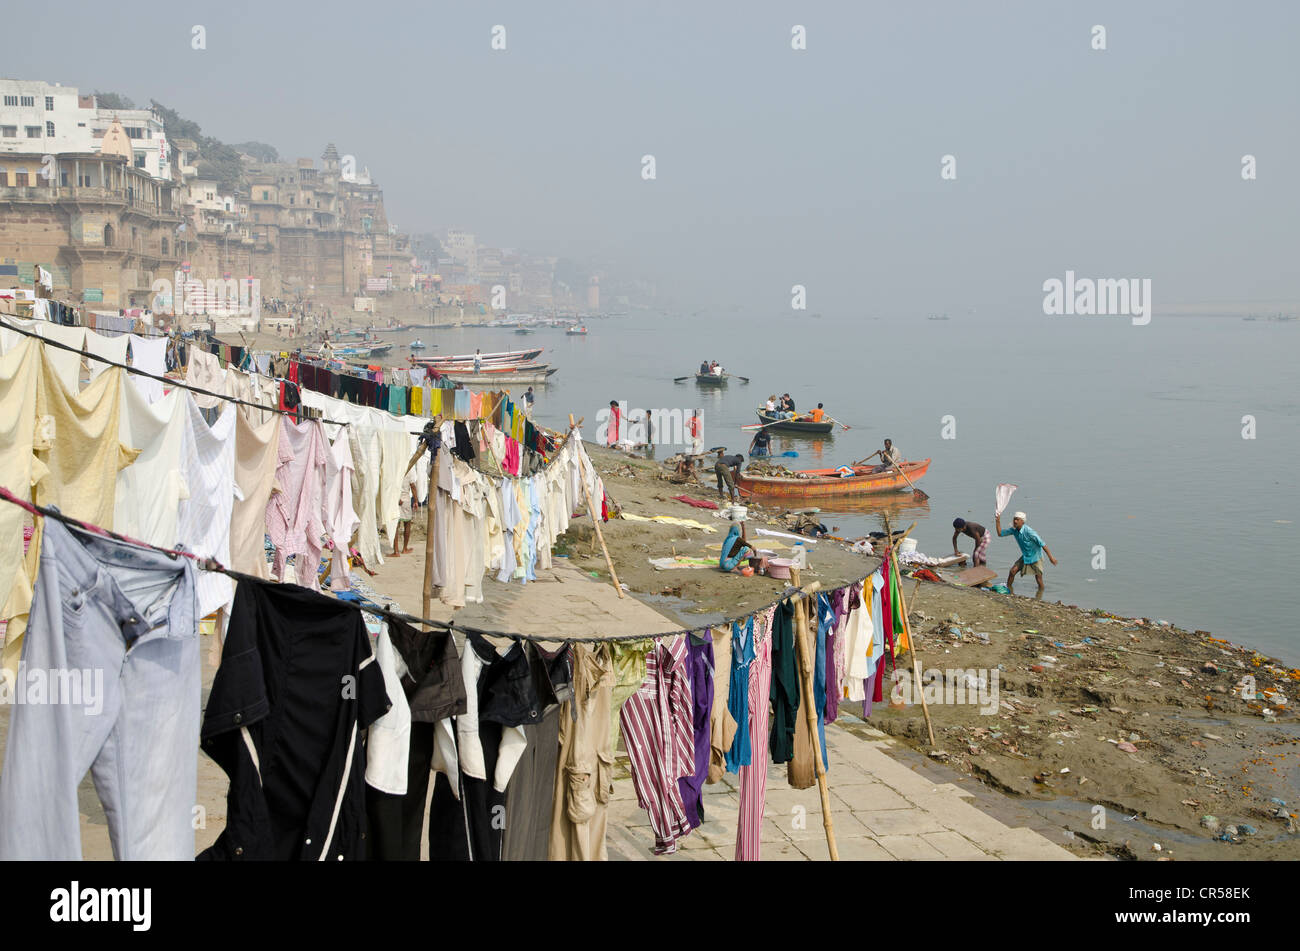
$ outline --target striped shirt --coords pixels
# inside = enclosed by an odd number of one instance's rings
[[[686,636],[679,636],[668,641],[658,640],[646,656],[646,676],[637,692],[625,702],[620,715],[620,725],[631,763],[633,781],[640,807],[646,810],[655,838],[655,854],[675,853],[677,840],[690,832],[678,783],[678,778],[692,776],[695,771],[691,688],[685,661],[687,655]]]
[[[753,634],[755,657],[750,666],[748,717],[753,754],[751,765],[741,766],[739,773],[740,795],[735,860],[740,861],[760,861],[762,828],[765,810],[765,796],[769,757],[763,739],[768,736],[770,697],[772,639],[770,634],[775,607],[755,617]]]

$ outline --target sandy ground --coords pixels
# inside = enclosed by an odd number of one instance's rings
[[[1300,837],[1292,832],[1300,804],[1300,722],[1295,714],[1300,671],[1201,631],[1191,632],[1143,619],[1112,619],[1068,605],[909,579],[904,584],[923,672],[938,671],[949,686],[926,694],[936,738],[930,745],[917,690],[900,710],[877,704],[869,723],[995,789],[1032,804],[1075,833],[1079,848],[1138,858],[1300,858]],[[609,492],[629,513],[672,515],[718,526],[718,534],[668,525],[619,520],[604,524],[605,538],[621,582],[661,611],[692,627],[744,614],[771,602],[785,583],[703,569],[653,570],[648,558],[677,554],[715,557],[728,523],[670,498],[682,494],[718,500],[713,483],[688,489],[656,478],[661,465],[588,445]],[[879,562],[825,538],[812,547],[805,579],[833,588],[873,571]],[[592,544],[590,522],[575,520],[562,549],[577,566],[604,579],[609,576],[600,548]],[[968,670],[986,678],[985,701],[991,699],[993,673],[997,675],[996,713],[988,702],[953,702]],[[750,506],[747,526],[752,533],[782,510]],[[1254,678],[1257,699],[1243,699],[1238,684],[1246,674]],[[908,524],[894,500],[893,526]],[[1273,690],[1293,701],[1279,708]],[[911,657],[903,654],[899,665],[911,672]]]

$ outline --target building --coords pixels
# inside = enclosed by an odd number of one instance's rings
[[[156,178],[171,179],[171,161],[162,118],[150,109],[112,110],[100,107],[95,97],[80,95],[76,88],[36,81],[0,80],[0,153],[48,154],[100,152],[100,144],[115,122],[119,122],[131,146],[131,164]]]

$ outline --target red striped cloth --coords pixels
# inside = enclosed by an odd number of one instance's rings
[[[665,641],[659,640],[646,656],[646,676],[639,690],[624,703],[620,715],[620,727],[631,762],[633,781],[639,804],[647,812],[655,839],[655,854],[675,853],[677,840],[690,832],[678,783],[679,778],[695,774],[691,686],[684,663],[687,653],[685,635]]]
[[[765,807],[765,795],[769,760],[768,747],[771,670],[771,627],[775,608],[768,608],[764,614],[755,616],[754,634],[756,656],[749,668],[749,724],[752,753],[752,765],[739,767],[740,798],[735,859],[739,861],[759,861],[761,857],[761,836]]]

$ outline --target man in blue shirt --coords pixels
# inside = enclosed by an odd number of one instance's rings
[[[995,516],[995,526],[999,537],[1010,535],[1014,536],[1021,550],[1021,556],[1012,566],[1006,581],[1007,587],[1014,593],[1014,580],[1017,574],[1023,575],[1030,572],[1035,574],[1037,582],[1037,597],[1041,598],[1045,588],[1041,562],[1044,552],[1053,565],[1057,565],[1057,561],[1038,534],[1026,524],[1026,517],[1024,512],[1016,512],[1013,518],[1012,527],[1004,530],[1000,524],[1000,515]]]

